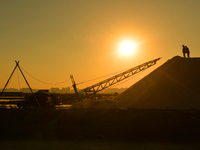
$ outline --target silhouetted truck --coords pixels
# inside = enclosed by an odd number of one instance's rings
[[[41,108],[49,107],[53,107],[55,104],[56,98],[52,95],[50,94],[48,90],[40,90],[37,92],[33,94],[35,95],[31,94],[26,94],[25,96],[25,100],[23,101],[21,101],[16,105],[20,108],[36,108],[43,107]]]

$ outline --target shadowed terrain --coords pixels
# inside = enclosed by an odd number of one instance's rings
[[[116,98],[119,104],[118,106],[122,108],[150,109],[154,108],[159,109],[200,109],[200,68],[200,58],[183,58],[176,56],[171,59],[158,68],[138,82],[132,86]]]
[[[44,111],[12,110],[0,110],[0,140],[28,140],[32,139],[39,140],[98,140],[102,141],[102,140],[134,142],[193,142],[198,142],[200,137],[200,112],[196,110],[165,110],[149,109],[144,110],[140,109],[117,110],[77,109],[71,110]]]
[[[46,149],[54,147],[59,143],[59,147],[75,147],[81,149],[124,149],[140,149],[198,149],[200,137],[200,93],[200,82],[199,78],[200,74],[200,58],[183,58],[176,56],[165,63],[117,97],[115,101],[86,101],[75,105],[72,109],[64,110],[34,110],[24,109],[20,110],[14,109],[0,109],[0,145],[5,149],[13,149],[12,144],[19,145],[20,150],[26,143],[30,148],[30,144],[34,145],[36,149],[42,145],[46,144]]]
[[[32,149],[36,150],[41,149],[86,149],[84,150],[92,149],[127,150],[138,149],[145,150],[143,149],[153,150],[168,149],[175,150],[179,149],[184,150],[193,149],[195,150],[200,148],[199,140],[200,138],[200,112],[196,110],[162,110],[152,109],[140,110],[138,109],[118,110],[76,109],[71,110],[43,111],[0,110],[0,149],[11,150]]]

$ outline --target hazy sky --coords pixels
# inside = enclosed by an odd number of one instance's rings
[[[15,60],[20,60],[20,66],[30,74],[41,81],[54,84],[51,85],[39,82],[24,72],[32,88],[66,87],[71,86],[71,81],[61,84],[55,84],[67,80],[72,73],[77,83],[85,81],[134,67],[150,60],[162,57],[159,63],[150,70],[154,69],[171,58],[177,55],[182,56],[182,49],[181,45],[186,44],[190,49],[191,53],[191,57],[200,57],[200,50],[199,39],[200,35],[200,0],[16,0],[0,0],[0,65],[1,69],[0,80],[0,88],[3,88],[15,66]],[[134,55],[129,56],[119,56],[118,49],[119,43],[124,40],[133,40],[137,45]],[[22,79],[20,73],[16,71],[8,87],[9,88],[27,87]],[[139,76],[119,85],[118,87],[128,87],[134,83]],[[78,88],[83,88],[98,82],[99,81],[92,81],[78,86]],[[19,75],[20,84],[18,84],[18,75]],[[144,76],[145,72],[140,75],[140,77]]]

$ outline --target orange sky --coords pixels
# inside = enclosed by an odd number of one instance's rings
[[[158,64],[142,74],[116,87],[128,87],[154,69],[172,57],[178,55],[182,56],[181,45],[184,44],[190,48],[192,57],[199,57],[200,53],[199,50],[200,20],[200,1],[194,0],[108,0],[65,0],[42,0],[38,1],[30,0],[12,0],[6,1],[0,1],[0,22],[1,20],[0,29],[0,65],[1,69],[0,82],[0,88],[3,88],[9,77],[15,65],[15,60],[20,60],[20,66],[37,79],[51,84],[46,84],[39,82],[24,72],[31,87],[37,89],[41,88],[60,87],[58,88],[71,86],[71,80],[62,84],[54,84],[67,80],[72,73],[77,83],[89,80],[131,68],[156,58],[163,57]],[[129,39],[133,40],[139,44],[134,55],[127,57],[118,57],[117,51],[119,43],[125,39]],[[9,88],[27,87],[20,74],[18,79],[16,71],[8,87]],[[80,85],[77,88],[84,88],[105,79],[105,78]],[[19,78],[20,84],[18,82]]]

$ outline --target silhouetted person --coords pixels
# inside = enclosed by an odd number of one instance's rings
[[[187,53],[187,57],[189,58],[190,56],[190,52],[188,47],[186,45],[185,48],[185,53]]]
[[[184,45],[182,45],[183,49],[182,47],[183,57],[185,58],[186,49]]]

